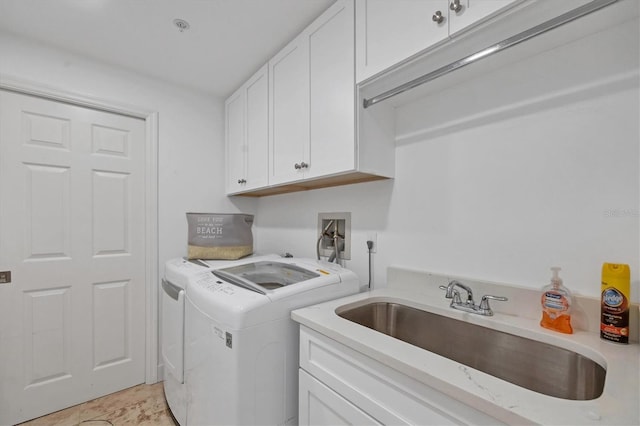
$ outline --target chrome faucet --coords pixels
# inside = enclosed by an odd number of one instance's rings
[[[485,316],[492,316],[493,312],[489,305],[489,300],[505,301],[509,300],[506,297],[487,295],[482,296],[480,304],[476,306],[471,288],[456,280],[452,280],[446,287],[441,285],[439,288],[446,291],[445,298],[451,299],[450,307],[460,310]],[[457,288],[463,289],[467,294],[467,299],[463,302],[460,296],[460,292]]]

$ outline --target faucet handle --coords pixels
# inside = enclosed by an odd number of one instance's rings
[[[507,301],[508,299],[509,298],[498,296],[489,295],[486,295],[482,296],[481,301],[479,306],[479,310],[485,315],[486,315],[490,316],[494,314],[489,305],[489,299],[499,301]]]

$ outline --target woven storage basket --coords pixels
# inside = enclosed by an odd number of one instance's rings
[[[188,230],[188,259],[208,259],[213,260],[217,259],[228,260],[238,259],[253,253],[253,244],[252,227],[254,216],[246,214],[189,213],[187,212]]]

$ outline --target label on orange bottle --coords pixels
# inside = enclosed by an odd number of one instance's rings
[[[560,315],[568,311],[569,307],[569,304],[567,299],[562,293],[554,291],[548,291],[543,294],[542,299],[542,304],[543,308],[551,318],[555,318]]]
[[[568,298],[563,292],[555,290],[550,290],[543,292],[541,299],[542,309],[542,318],[540,324],[542,327],[564,333],[571,334],[573,331],[570,322],[570,315],[568,314],[570,307],[570,303]]]

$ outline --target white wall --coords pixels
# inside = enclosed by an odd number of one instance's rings
[[[632,272],[632,300],[639,302],[640,225],[638,19],[482,75],[478,76],[396,109],[396,176],[394,180],[261,198],[258,205],[257,231],[260,250],[292,253],[298,256],[315,256],[317,212],[346,211],[352,212],[352,260],[345,263],[365,281],[367,276],[366,237],[372,231],[378,232],[378,251],[374,256],[374,284],[384,286],[387,266],[396,265],[536,288],[548,284],[551,266],[561,266],[565,284],[576,293],[598,297],[602,261],[630,263]]]
[[[127,105],[159,113],[159,162],[158,193],[159,211],[159,277],[163,275],[164,262],[168,259],[186,255],[187,226],[185,211],[234,212],[238,210],[252,213],[252,200],[231,201],[224,194],[224,145],[223,100],[177,87],[130,72],[112,67],[0,32],[0,75],[16,78],[76,94],[86,98],[92,98],[120,105]]]

